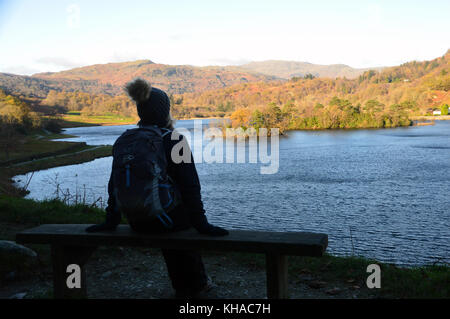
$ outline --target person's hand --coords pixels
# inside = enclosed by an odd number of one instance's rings
[[[199,233],[211,236],[225,236],[229,234],[229,233],[226,229],[216,226],[214,226],[208,223],[197,226],[196,228]]]
[[[105,222],[103,223],[90,226],[85,229],[86,232],[94,232],[107,231],[111,231],[116,229],[117,225]]]

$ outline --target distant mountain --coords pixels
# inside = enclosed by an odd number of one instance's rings
[[[0,87],[8,93],[18,96],[45,98],[50,90],[72,92],[77,91],[92,94],[106,94],[114,96],[123,94],[123,85],[130,80],[138,76],[147,79],[155,86],[173,94],[195,93],[226,88],[235,85],[257,82],[282,82],[293,77],[302,77],[306,74],[310,73],[317,77],[329,77],[334,78],[339,77],[354,78],[363,73],[366,69],[355,69],[345,65],[317,65],[303,62],[281,61],[272,61],[254,62],[239,66],[216,66],[198,67],[186,65],[172,65],[158,64],[148,60],[139,60],[130,62],[101,64],[82,67],[60,72],[50,73],[39,73],[32,76],[24,76],[4,73],[0,73]]]
[[[433,108],[439,108],[444,104],[450,104],[450,49],[445,55],[429,61],[412,61],[398,66],[385,68],[381,71],[368,70],[355,79],[343,78],[328,78],[322,77],[311,79],[297,78],[282,82],[265,82],[243,84],[218,90],[196,93],[187,93],[175,98],[181,100],[179,108],[190,109],[201,107],[214,110],[216,108],[223,112],[229,112],[239,109],[247,109],[251,110],[260,109],[272,103],[282,108],[295,110],[298,116],[309,116],[318,110],[328,110],[335,103],[337,98],[351,105],[362,107],[360,109],[377,107],[389,112],[400,109],[419,115],[428,114]]]
[[[412,61],[396,67],[385,68],[381,71],[368,70],[353,79],[333,76],[328,78],[323,75],[315,78],[303,77],[297,73],[292,73],[295,77],[287,80],[230,66],[224,67],[212,66],[208,67],[176,66],[156,64],[148,60],[90,66],[56,73],[41,73],[30,77],[0,73],[0,89],[40,107],[56,107],[71,111],[82,111],[91,114],[113,113],[131,115],[135,110],[129,98],[123,95],[123,84],[134,77],[139,76],[149,79],[153,85],[175,94],[172,98],[174,115],[178,118],[230,115],[234,111],[241,109],[252,111],[263,108],[268,105],[275,105],[299,118],[315,116],[314,114],[347,110],[358,113],[379,109],[388,114],[404,111],[414,115],[429,114],[434,109],[450,103],[450,49],[444,56],[428,61]],[[280,65],[279,76],[285,76],[289,66],[284,69]],[[311,68],[302,72],[316,74]],[[350,68],[342,65],[341,71]],[[302,64],[291,62],[297,67]],[[308,66],[321,67],[316,65],[304,64]]]
[[[80,91],[95,94],[102,94],[114,95],[119,93],[120,89],[107,84],[103,84],[96,81],[89,80],[49,79],[44,79],[36,77],[25,76],[6,73],[0,73],[0,88],[9,94],[17,96],[40,98],[45,98],[50,90],[61,91]]]
[[[41,73],[33,75],[32,78],[59,81],[63,80],[76,81],[89,81],[104,85],[110,86],[115,93],[122,93],[121,88],[125,83],[138,76],[149,80],[153,86],[160,88],[169,92],[179,94],[189,92],[199,92],[208,90],[224,88],[232,85],[251,82],[272,81],[278,79],[274,76],[259,74],[251,71],[241,70],[229,70],[225,68],[215,67],[197,67],[185,65],[174,65],[156,64],[149,60],[141,60],[130,62],[101,64],[77,68],[65,71],[54,73]]]
[[[350,79],[355,78],[367,71],[371,69],[379,71],[384,68],[379,67],[377,68],[365,68],[361,69],[353,68],[347,65],[342,64],[322,65],[314,64],[306,62],[287,61],[275,60],[267,60],[269,61],[254,62],[231,68],[234,70],[239,70],[255,72],[263,74],[270,75],[285,79],[289,79],[293,77],[303,77],[308,73],[313,75],[316,77],[326,77],[330,78],[343,77]]]

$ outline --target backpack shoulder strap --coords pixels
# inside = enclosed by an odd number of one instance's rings
[[[144,131],[148,131],[159,134],[160,136],[162,133],[162,129],[155,125],[149,125],[147,126],[141,126],[137,128],[137,130]]]
[[[174,132],[173,131],[169,129],[165,128],[163,128],[162,127],[161,132],[162,137],[164,137],[170,133]]]

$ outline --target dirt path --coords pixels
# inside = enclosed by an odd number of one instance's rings
[[[158,250],[132,248],[121,248],[113,249],[101,248],[94,253],[87,265],[88,298],[95,299],[110,299],[114,298],[133,299],[166,299],[174,296],[167,273],[165,264],[162,256]],[[203,259],[209,276],[218,287],[219,297],[224,298],[235,298],[239,299],[256,298],[261,299],[266,297],[266,287],[265,270],[251,262],[243,262],[228,255],[205,255]],[[356,283],[342,282],[327,283],[311,275],[306,270],[298,274],[289,273],[289,287],[290,297],[295,299],[310,298],[370,298],[369,289],[362,287],[356,289]],[[40,271],[40,275],[25,281],[13,282],[0,288],[0,298],[8,298],[19,293],[26,293],[25,298],[48,298],[52,285],[50,268]]]

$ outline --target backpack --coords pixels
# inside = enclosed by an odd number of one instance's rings
[[[171,211],[180,202],[177,188],[167,174],[167,161],[163,141],[163,137],[172,131],[165,129],[161,129],[156,126],[147,126],[125,131],[114,143],[112,152],[113,156],[112,175],[114,188],[113,193],[116,202],[116,206],[127,218],[130,224],[151,221],[158,219],[166,228],[173,228],[173,223],[167,212]]]

